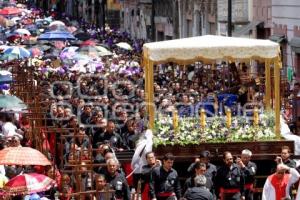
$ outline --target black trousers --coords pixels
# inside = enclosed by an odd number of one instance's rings
[[[177,200],[176,196],[172,196],[170,197],[157,197],[157,200]]]
[[[253,191],[249,190],[245,190],[245,200],[253,200]]]
[[[241,195],[238,191],[238,193],[230,194],[224,194],[224,200],[240,200]]]

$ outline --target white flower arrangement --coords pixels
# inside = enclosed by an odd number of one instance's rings
[[[232,124],[230,128],[226,127],[226,116],[218,116],[207,118],[205,127],[201,129],[200,123],[200,119],[196,118],[180,118],[178,124],[178,128],[174,131],[172,117],[163,116],[159,114],[155,122],[154,137],[153,141],[155,146],[160,145],[173,145],[178,144],[182,146],[190,144],[198,144],[202,142],[212,143],[237,142],[250,141],[273,140],[277,137],[274,131],[275,121],[275,117],[274,112],[267,112],[259,115],[259,125],[253,127],[252,123],[251,118],[247,118],[243,116],[232,117]]]

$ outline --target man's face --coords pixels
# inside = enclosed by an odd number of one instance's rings
[[[105,188],[106,182],[105,178],[104,177],[101,177],[97,178],[96,184],[98,185],[96,186],[98,190],[101,190]]]
[[[200,157],[200,162],[203,163],[208,164],[209,160],[208,158],[202,157],[201,159]]]
[[[108,123],[107,127],[107,131],[108,133],[112,133],[115,129],[115,125],[112,123]]]
[[[113,175],[114,174],[116,173],[117,167],[117,163],[113,161],[112,161],[108,163],[107,166],[108,172]]]
[[[153,153],[149,154],[148,154],[146,159],[149,166],[150,165],[154,165],[156,160],[156,159]]]
[[[241,157],[242,162],[245,164],[247,164],[251,159],[252,158],[248,155],[246,155],[242,154]]]
[[[174,162],[173,160],[167,159],[169,160],[165,160],[164,159],[163,164],[164,169],[168,171],[171,170],[172,167]]]
[[[224,159],[224,161],[225,165],[230,166],[233,164],[233,158],[231,153],[227,153]]]
[[[283,160],[287,160],[290,156],[290,155],[287,149],[283,149],[281,152],[281,156]]]

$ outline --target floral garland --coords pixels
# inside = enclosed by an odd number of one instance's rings
[[[275,116],[274,112],[266,112],[259,115],[259,125],[256,126],[252,125],[252,117],[238,116],[232,117],[232,124],[230,128],[226,127],[226,116],[216,116],[208,118],[207,119],[205,128],[201,128],[200,123],[200,119],[194,117],[184,118],[180,118],[177,129],[173,130],[173,121],[172,117],[159,114],[157,119],[156,119],[154,131],[154,139],[153,137],[154,146],[163,145],[179,145],[183,146],[191,144],[208,143],[219,143],[234,142],[253,141],[276,140],[276,135],[274,130],[275,122]]]

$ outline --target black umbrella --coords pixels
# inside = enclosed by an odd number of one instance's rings
[[[85,32],[80,32],[76,34],[75,33],[75,37],[80,40],[85,41],[90,39],[91,37],[91,35],[89,33]]]

